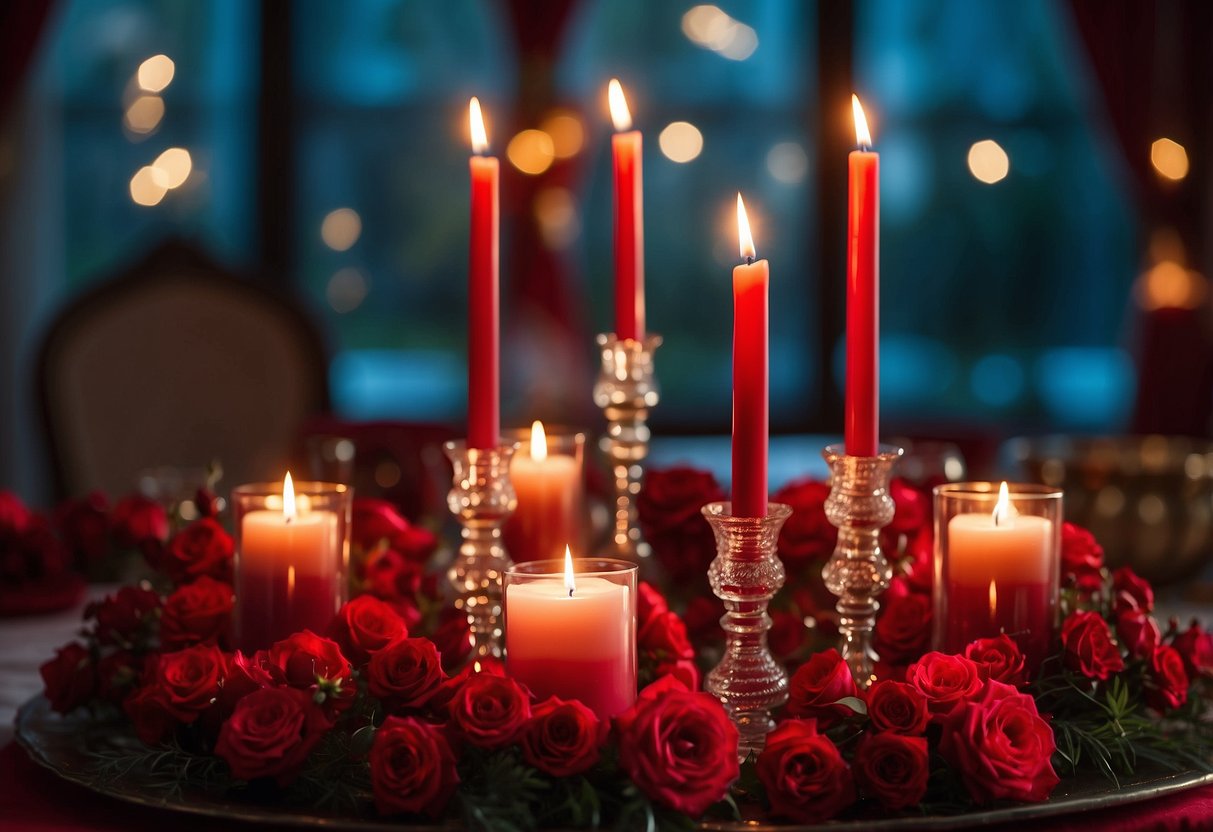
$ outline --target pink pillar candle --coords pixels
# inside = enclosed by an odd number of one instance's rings
[[[580,546],[584,533],[584,494],[579,441],[585,438],[581,435],[548,437],[538,421],[533,424],[529,439],[511,460],[510,478],[517,497],[517,507],[502,529],[506,547],[515,562],[560,558],[568,545]],[[559,440],[570,440],[562,448]]]

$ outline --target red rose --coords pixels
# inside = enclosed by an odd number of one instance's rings
[[[134,548],[147,539],[162,541],[168,539],[169,525],[167,513],[161,504],[140,495],[133,495],[120,500],[115,506],[112,513],[112,519],[114,538],[118,545],[127,548]]]
[[[778,544],[779,555],[784,562],[795,567],[811,561],[828,559],[835,548],[837,537],[837,529],[829,523],[824,510],[824,504],[831,490],[828,484],[812,480],[803,480],[786,485],[772,496],[771,501],[791,505],[792,513],[781,529]]]
[[[702,681],[700,671],[694,661],[690,659],[681,659],[676,661],[659,663],[654,669],[654,682],[666,677],[672,677],[678,681],[688,690],[698,690]]]
[[[371,779],[377,810],[384,815],[400,813],[423,814],[435,819],[442,813],[459,782],[455,756],[442,729],[411,717],[405,718],[389,716],[376,732],[369,759]]]
[[[772,814],[802,823],[816,823],[832,818],[855,801],[856,795],[850,770],[833,742],[827,737],[818,733],[815,721],[790,719],[783,722],[768,735],[764,749],[756,760],[756,772],[766,791]]]
[[[873,730],[908,735],[920,735],[925,733],[930,717],[927,699],[917,688],[902,682],[883,680],[875,683],[868,692],[867,699],[868,716]]]
[[[651,584],[642,580],[637,586],[637,610],[638,626],[642,628],[653,615],[669,611],[668,602],[661,592]]]
[[[469,743],[480,748],[493,749],[509,744],[516,738],[531,715],[531,710],[528,693],[512,678],[481,673],[469,676],[450,703],[451,721]]]
[[[899,666],[917,660],[929,647],[933,611],[931,597],[912,591],[906,579],[898,578],[893,580],[881,602],[883,609],[877,619],[875,628],[873,645],[882,660]]]
[[[593,712],[579,701],[565,701],[553,697],[535,706],[532,717],[523,730],[520,740],[524,761],[552,777],[566,777],[585,772],[597,764],[608,725],[600,721]]]
[[[932,597],[934,580],[934,530],[928,525],[919,530],[908,542],[904,552],[904,559],[906,572],[905,579],[909,588],[914,592],[928,598]]]
[[[165,600],[162,612],[160,634],[162,645],[168,649],[175,649],[201,643],[223,646],[228,642],[234,603],[234,592],[230,585],[213,579],[207,576],[203,576],[192,583],[180,586]]]
[[[1145,686],[1146,702],[1161,714],[1179,707],[1187,701],[1189,682],[1182,657],[1173,647],[1161,645],[1150,655]]]
[[[174,535],[160,553],[158,566],[176,583],[186,583],[204,575],[229,583],[233,580],[231,571],[234,546],[232,538],[219,523],[207,516],[193,522]]]
[[[392,541],[392,547],[406,557],[409,561],[420,565],[426,563],[437,547],[438,541],[437,536],[427,528],[410,524],[405,530],[398,534]]]
[[[772,625],[768,635],[768,639],[771,651],[777,660],[783,662],[798,652],[806,640],[807,632],[804,622],[803,617],[795,613],[783,610],[771,612]]]
[[[1064,621],[1062,628],[1062,642],[1065,665],[1091,679],[1105,680],[1124,669],[1124,663],[1119,651],[1111,638],[1106,622],[1098,613],[1089,611],[1075,611]]]
[[[351,542],[365,552],[371,552],[387,541],[391,541],[408,527],[408,523],[392,503],[385,500],[360,497],[354,500],[352,509]]]
[[[367,671],[370,693],[383,701],[389,711],[396,712],[406,709],[419,709],[428,704],[438,693],[445,678],[438,652],[433,642],[423,638],[407,638],[403,636],[371,655]]]
[[[642,792],[655,802],[693,817],[699,817],[712,804],[722,799],[739,774],[737,754],[739,738],[737,730],[719,702],[709,694],[685,690],[673,677],[667,677],[643,690],[634,706],[616,719],[619,742],[619,765]]]
[[[1213,675],[1213,633],[1209,633],[1204,630],[1198,621],[1194,619],[1187,630],[1174,639],[1173,645],[1183,659],[1186,669],[1190,677]]]
[[[639,650],[659,662],[682,659],[693,659],[694,650],[688,639],[684,623],[675,613],[668,611],[664,613],[653,615],[640,630],[638,637]]]
[[[689,580],[702,583],[706,578],[706,571],[716,552],[714,534],[700,511],[705,504],[724,499],[724,495],[712,473],[687,467],[646,471],[643,487],[636,502],[639,521],[658,561],[675,581]]]
[[[401,617],[391,606],[371,596],[360,596],[343,605],[329,628],[328,634],[340,647],[342,652],[357,666],[364,666],[372,655],[396,639],[407,635],[407,629]]]
[[[124,709],[131,720],[141,741],[149,745],[158,744],[178,724],[192,724],[219,698],[226,665],[225,656],[214,645],[199,645],[180,651],[149,657],[139,690],[124,702]]]
[[[106,597],[103,601],[90,604],[85,610],[85,618],[95,618],[94,634],[102,644],[112,644],[128,649],[146,640],[154,630],[155,614],[161,603],[159,595],[151,590],[136,586],[123,586],[115,595]]]
[[[392,601],[403,598],[412,600],[419,591],[423,575],[421,565],[407,559],[394,549],[386,548],[375,551],[364,564],[362,577],[368,592],[376,597],[386,601]]]
[[[1161,630],[1152,616],[1140,609],[1125,609],[1117,617],[1116,628],[1118,639],[1132,657],[1147,659],[1152,655],[1161,642]]]
[[[868,736],[861,742],[854,759],[854,769],[857,782],[864,793],[878,800],[886,810],[898,810],[915,806],[922,800],[927,788],[930,771],[927,738],[919,736],[906,736],[886,732]]]
[[[231,716],[221,727],[214,753],[227,762],[233,776],[241,780],[274,777],[281,786],[292,781],[316,744],[330,728],[331,724],[309,694],[302,690],[278,687],[259,689],[239,699]]]
[[[54,658],[41,665],[39,671],[44,683],[44,693],[55,711],[66,714],[92,699],[97,689],[96,674],[88,648],[74,641],[57,650]]]
[[[453,607],[446,607],[441,610],[438,617],[438,625],[431,637],[440,654],[444,670],[449,672],[461,666],[471,654],[474,644],[467,613]]]
[[[903,535],[912,536],[930,521],[930,507],[929,496],[902,477],[895,477],[890,481],[889,494],[894,503],[895,513],[891,522],[885,527],[885,531],[897,536]]]
[[[1062,528],[1062,540],[1061,553],[1063,582],[1075,587],[1085,594],[1089,594],[1099,591],[1103,586],[1102,568],[1104,563],[1104,551],[1090,532],[1082,527],[1066,522]]]
[[[13,523],[23,522],[23,527],[18,531],[0,528],[0,585],[6,584],[9,589],[20,588],[16,590],[26,596],[37,591],[37,582],[45,584],[45,591],[56,592],[73,581],[67,574],[71,567],[71,555],[52,529],[48,521],[40,515],[30,513],[24,520],[12,519]]]
[[[142,675],[144,660],[129,651],[119,650],[105,656],[97,663],[98,694],[101,698],[116,705],[122,705],[135,691]]]
[[[312,692],[324,706],[326,714],[332,718],[352,705],[357,692],[349,662],[334,641],[317,635],[309,630],[304,630],[274,644],[266,654],[267,669],[281,682],[298,689]]]
[[[21,534],[26,528],[31,518],[31,513],[20,498],[11,491],[0,490],[0,539]]]
[[[204,487],[199,487],[196,491],[194,497],[194,504],[198,512],[199,517],[217,518],[219,515],[224,505],[224,501],[208,488]]]
[[[940,750],[964,783],[972,799],[980,805],[1001,799],[1034,802],[1046,800],[1059,780],[1051,765],[1055,744],[1052,728],[1039,716],[1034,698],[998,681],[990,681],[977,699],[960,703],[944,721]]]
[[[110,519],[108,513],[108,501],[103,493],[93,492],[85,497],[64,502],[55,510],[55,524],[68,547],[75,555],[78,563],[87,564],[101,560],[109,554]]]
[[[224,677],[216,704],[217,713],[224,719],[234,711],[237,703],[246,696],[258,690],[278,686],[267,667],[266,653],[262,650],[250,658],[238,650],[234,653],[225,655]]]
[[[982,681],[976,663],[962,656],[931,652],[907,668],[905,681],[925,696],[933,721],[939,721],[960,703],[972,699],[982,688]]]
[[[990,679],[1014,686],[1026,685],[1025,662],[1024,657],[1015,641],[1004,633],[992,638],[978,639],[967,645],[964,656],[976,664],[983,680]]]
[[[1148,613],[1154,609],[1154,595],[1150,583],[1137,575],[1128,567],[1121,567],[1113,573],[1113,586],[1115,609],[1117,613],[1129,610],[1141,610]]]
[[[800,718],[817,718],[825,726],[854,712],[845,705],[837,704],[843,698],[857,696],[857,690],[850,669],[835,648],[815,654],[795,672],[789,683],[789,700],[787,710],[789,716]]]
[[[723,642],[723,632],[720,625],[720,621],[725,612],[722,600],[714,597],[709,598],[697,595],[688,602],[682,618],[689,636],[695,644],[703,645]]]

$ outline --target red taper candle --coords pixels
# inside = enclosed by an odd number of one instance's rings
[[[632,129],[632,119],[619,81],[613,78],[608,84],[608,101],[616,133],[612,138],[614,195],[615,325],[615,333],[618,338],[641,340],[645,334],[643,204],[642,169],[642,133]]]
[[[847,455],[868,457],[877,455],[879,420],[879,155],[871,150],[872,142],[865,116],[857,96],[852,95],[858,148],[849,154],[847,293],[845,441]]]
[[[737,216],[741,256],[747,261],[733,269],[734,320],[733,371],[732,506],[732,514],[743,517],[765,517],[767,512],[768,420],[768,329],[769,315],[768,302],[769,266],[766,260],[753,261],[756,253],[743,201],[738,193]]]
[[[487,156],[488,142],[478,98],[472,97],[469,109],[473,154],[470,160],[471,186],[471,225],[469,258],[468,383],[468,447],[480,449],[496,448],[500,441],[499,316],[499,187],[500,171],[498,158]]]

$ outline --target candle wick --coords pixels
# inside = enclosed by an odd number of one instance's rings
[[[748,265],[752,265],[753,263],[753,256],[747,254],[746,259],[746,264]]]
[[[574,591],[571,587],[568,592],[568,594],[570,598],[573,597]]]

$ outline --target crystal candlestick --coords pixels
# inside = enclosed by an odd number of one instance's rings
[[[511,562],[502,541],[502,526],[516,506],[516,496],[509,477],[510,461],[518,445],[506,444],[490,449],[469,448],[464,441],[445,442],[444,450],[454,467],[453,486],[448,495],[448,508],[461,524],[461,544],[447,576],[456,592],[455,606],[467,613],[474,646],[471,658],[501,657],[503,649],[502,606],[502,577]]]
[[[740,517],[732,515],[730,502],[712,502],[701,509],[715,533],[718,554],[709,568],[708,577],[714,592],[724,603],[726,612],[720,621],[727,637],[722,661],[707,675],[705,688],[722,702],[740,733],[739,754],[741,759],[762,750],[767,734],[775,727],[771,712],[788,700],[788,675],[770,653],[767,637],[772,621],[767,611],[768,603],[785,582],[785,570],[776,553],[779,530],[793,510],[787,504],[769,503],[766,517]]]
[[[662,341],[659,335],[650,334],[641,341],[617,338],[612,332],[596,336],[601,353],[602,368],[593,392],[595,403],[604,411],[608,429],[599,443],[611,466],[614,482],[614,503],[612,507],[611,554],[635,561],[649,554],[650,548],[642,539],[636,518],[636,498],[640,489],[643,471],[641,463],[648,453],[649,431],[647,424],[648,410],[659,402],[659,388],[654,374],[653,354]]]
[[[866,689],[874,680],[874,667],[878,658],[872,646],[872,636],[879,603],[876,598],[890,585],[892,570],[881,549],[879,538],[880,529],[889,523],[894,515],[894,504],[888,490],[892,469],[903,453],[902,449],[881,444],[875,457],[848,456],[842,445],[830,445],[822,453],[832,471],[831,492],[825,504],[826,517],[839,530],[836,548],[823,571],[824,584],[836,596],[842,654],[859,688]]]

